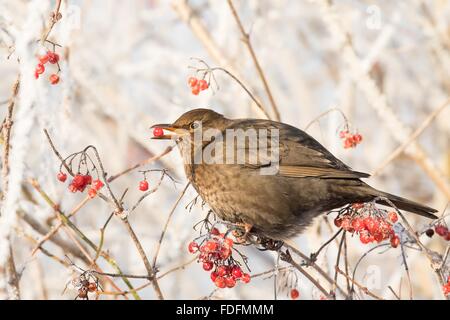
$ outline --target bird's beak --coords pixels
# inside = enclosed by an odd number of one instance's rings
[[[188,131],[184,129],[175,127],[173,125],[169,124],[156,124],[150,127],[150,129],[152,129],[159,128],[163,130],[163,134],[161,135],[156,135],[151,138],[153,139],[175,139],[179,137],[180,136],[184,135],[189,132]]]

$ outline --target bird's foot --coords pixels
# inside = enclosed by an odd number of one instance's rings
[[[237,223],[235,224],[236,228],[237,229],[233,230],[233,235],[235,236],[237,245],[238,244],[244,244],[250,241],[250,234],[253,227],[253,225],[252,224],[244,223]]]
[[[263,248],[259,250],[262,250],[279,251],[283,246],[284,245],[284,241],[280,240],[276,240],[268,238],[259,238],[258,241],[262,247]]]

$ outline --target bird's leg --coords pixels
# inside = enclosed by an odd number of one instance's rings
[[[242,235],[237,232],[236,232],[235,236],[237,241],[238,241],[237,243],[241,244],[246,243],[249,237],[251,231],[253,227],[253,225],[248,223],[235,223],[234,225],[239,228],[241,228],[244,230],[244,234]]]

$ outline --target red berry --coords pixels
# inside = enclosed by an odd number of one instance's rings
[[[218,275],[222,277],[228,274],[228,269],[227,267],[222,265],[223,266],[219,266],[216,271]]]
[[[48,62],[49,61],[49,57],[46,53],[45,55],[41,56],[38,58],[41,64],[44,64]]]
[[[188,79],[188,83],[190,87],[193,87],[197,85],[198,81],[198,79],[194,77],[189,77]]]
[[[346,149],[354,147],[354,145],[353,141],[351,137],[349,137],[345,139],[344,142],[344,148]]]
[[[216,280],[218,276],[217,272],[212,272],[210,275],[212,281],[215,282],[215,280]]]
[[[364,224],[362,220],[358,218],[354,218],[352,221],[351,225],[354,230],[359,231],[364,228]]]
[[[90,175],[84,175],[84,184],[86,185],[90,185],[92,182],[92,176]]]
[[[378,227],[378,223],[374,218],[370,217],[366,217],[363,221],[366,229],[368,230],[370,234],[374,234],[377,231]]]
[[[36,74],[40,74],[44,73],[45,69],[45,66],[41,63],[39,63],[36,67],[35,72]]]
[[[88,287],[88,291],[91,292],[93,292],[97,290],[97,286],[96,284],[92,282],[93,283],[89,283]]]
[[[353,138],[352,136],[354,142],[357,144],[359,144],[362,140],[362,135],[360,134],[355,134],[354,136],[353,134]]]
[[[203,269],[206,271],[208,271],[212,270],[213,267],[213,263],[209,261],[203,263]]]
[[[350,216],[346,215],[345,214],[342,218],[342,228],[347,231],[353,233],[354,231],[351,220]]]
[[[224,288],[226,287],[226,283],[224,277],[218,276],[215,280],[215,285],[219,288]]]
[[[191,92],[192,94],[197,95],[200,93],[200,89],[198,85],[193,87],[192,86]]]
[[[208,89],[209,86],[207,82],[205,81],[207,80],[202,79],[198,81],[198,86],[201,92],[202,91]]]
[[[164,132],[162,128],[158,127],[157,127],[153,129],[153,136],[156,137],[162,137],[164,134]]]
[[[212,235],[216,235],[216,236],[220,234],[220,231],[216,228],[215,227],[211,229],[210,234]]]
[[[398,236],[396,235],[395,235],[391,237],[390,241],[391,245],[393,248],[397,248],[400,243],[400,240]]]
[[[62,182],[65,182],[67,178],[67,174],[63,173],[64,172],[59,172],[57,175],[57,179]]]
[[[300,294],[298,290],[296,289],[292,289],[290,292],[291,299],[295,300],[298,299],[298,298]]]
[[[234,243],[232,239],[230,238],[226,238],[224,241],[224,242],[228,247],[232,247]]]
[[[36,69],[34,75],[36,80],[37,79],[39,78],[39,74]]]
[[[236,266],[233,267],[231,272],[232,276],[236,279],[238,279],[242,277],[242,271],[240,267],[236,265]]]
[[[60,79],[60,77],[56,74],[52,74],[51,76],[50,74],[49,80],[52,85],[54,85],[58,83]]]
[[[233,278],[238,279],[242,277],[242,271],[241,267],[237,266],[234,266],[231,270],[231,276],[232,274]]]
[[[78,189],[80,189],[84,187],[85,185],[85,180],[83,175],[79,174],[77,174],[73,179],[72,184]]]
[[[218,245],[216,244],[218,243],[212,240],[208,241],[205,245],[205,249],[210,252],[212,252],[216,250]]]
[[[437,225],[435,228],[436,233],[440,236],[442,237],[446,237],[448,233],[449,232],[447,227],[443,225]]]
[[[228,247],[222,247],[220,251],[220,255],[223,260],[228,259],[226,258],[230,257],[231,253],[232,253],[230,248]]]
[[[446,296],[450,295],[450,284],[448,283],[444,285],[443,288],[443,292],[445,296]]]
[[[366,244],[371,242],[372,240],[370,236],[368,231],[366,230],[364,230],[359,233],[361,243]]]
[[[54,52],[49,51],[47,52],[48,60],[51,64],[56,64],[59,60],[59,56],[58,54]]]
[[[70,192],[74,193],[78,191],[78,189],[73,183],[72,181],[71,185],[70,183],[68,187],[69,191],[72,191]]]
[[[342,218],[337,217],[334,219],[334,223],[336,227],[340,228],[342,225]]]
[[[397,213],[392,211],[393,212],[389,212],[388,215],[389,220],[393,223],[395,223],[399,220],[398,219]]]
[[[349,133],[348,130],[343,130],[339,132],[339,136],[341,139],[345,138],[348,134]]]
[[[446,241],[450,241],[450,232],[448,234],[447,232],[447,236],[444,238]]]
[[[88,195],[91,199],[95,197],[97,194],[97,190],[93,188],[90,188],[88,191]]]
[[[378,232],[377,231],[374,235],[373,233],[374,240],[378,242],[378,243],[384,240],[384,237],[382,233]]]
[[[226,287],[231,288],[232,288],[236,285],[236,281],[233,277],[227,276],[229,277],[225,277],[225,281]]]
[[[102,181],[98,179],[97,179],[93,181],[93,186],[96,190],[100,190],[104,185]]]
[[[249,283],[251,279],[251,276],[249,274],[245,273],[244,273],[241,278],[241,281],[245,283]]]
[[[209,253],[209,259],[213,261],[222,260],[220,257],[220,254],[217,252],[211,252],[213,253]]]
[[[188,246],[188,250],[190,253],[194,253],[198,251],[199,249],[199,248],[198,244],[194,241],[193,241],[191,242],[190,242]]]
[[[140,182],[139,186],[139,190],[142,191],[147,191],[149,186],[148,182],[146,181],[148,180],[144,180]]]

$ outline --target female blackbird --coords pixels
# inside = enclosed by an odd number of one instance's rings
[[[296,235],[311,223],[312,219],[320,214],[347,204],[368,202],[378,198],[381,205],[390,205],[387,199],[400,209],[415,213],[428,218],[437,218],[433,214],[436,210],[403,198],[377,190],[360,180],[370,176],[365,173],[354,171],[335,157],[317,141],[302,130],[286,124],[269,120],[247,119],[227,119],[222,115],[207,109],[194,109],[184,114],[172,124],[158,124],[151,127],[164,129],[163,133],[153,137],[157,139],[175,139],[181,152],[187,177],[201,197],[221,219],[244,226],[246,231],[277,240],[284,240]]]

